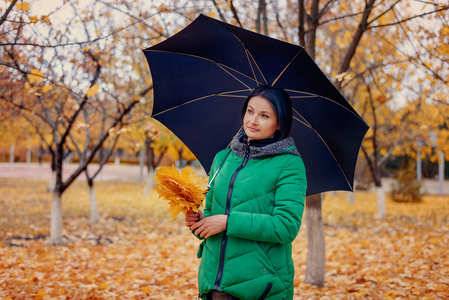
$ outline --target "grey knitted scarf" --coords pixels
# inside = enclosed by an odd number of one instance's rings
[[[250,146],[250,154],[249,159],[260,159],[268,157],[282,154],[286,153],[293,154],[299,156],[300,155],[295,145],[294,139],[291,137],[287,137],[276,142],[260,147]],[[241,141],[241,139],[246,133],[242,130],[239,134],[235,136],[230,146],[231,150],[238,156],[243,158],[245,156],[247,148],[247,144]]]

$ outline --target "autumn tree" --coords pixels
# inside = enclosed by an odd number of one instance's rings
[[[305,44],[307,52],[312,55],[328,74],[335,80],[335,84],[346,97],[357,109],[372,127],[372,136],[366,139],[372,143],[371,152],[374,156],[374,163],[369,158],[371,157],[364,145],[362,148],[376,183],[378,193],[379,209],[378,216],[385,217],[385,198],[381,186],[379,167],[385,160],[387,156],[379,157],[379,145],[384,143],[381,139],[386,139],[390,136],[388,130],[392,129],[392,110],[388,107],[384,106],[381,113],[376,107],[383,104],[395,94],[394,89],[406,85],[406,77],[399,73],[404,69],[404,65],[410,57],[405,57],[393,46],[397,43],[386,42],[394,39],[401,41],[407,39],[402,35],[392,35],[402,23],[421,18],[428,14],[436,14],[442,9],[437,6],[431,7],[429,11],[423,14],[410,12],[405,16],[398,16],[396,11],[406,11],[407,5],[398,1],[390,4],[372,0],[363,2],[343,1],[337,6],[332,0],[321,4],[317,1],[299,1],[299,11],[304,10],[299,16],[299,40]],[[316,267],[308,267],[313,264],[308,255],[308,264],[306,276],[306,281],[321,286],[324,282],[324,249],[319,259],[315,258],[321,269],[318,275]],[[396,119],[403,127],[396,132],[401,133],[410,119],[417,116],[418,110],[414,110],[401,116],[402,122]],[[312,233],[308,235],[309,243],[309,255],[319,252],[310,242],[320,236],[320,244],[324,244],[324,236]],[[320,218],[320,200],[314,199],[314,205],[309,196],[306,206],[310,209],[315,206],[316,215]],[[396,138],[389,146],[398,145],[401,140]],[[314,47],[308,43],[313,43],[318,40]],[[382,79],[377,78],[380,74],[384,75]],[[401,75],[395,79],[393,74]],[[315,223],[314,228],[320,228]],[[306,219],[308,211],[306,207]]]
[[[36,17],[24,1],[21,6],[13,6],[9,12],[2,17],[2,33],[1,66],[17,77],[14,82],[20,82],[27,97],[2,97],[1,99],[17,109],[29,118],[41,122],[51,131],[56,174],[56,183],[53,193],[50,240],[52,244],[62,244],[62,194],[87,167],[99,151],[112,137],[111,132],[119,130],[124,126],[131,111],[152,88],[148,79],[137,80],[142,75],[130,72],[129,65],[120,63],[120,59],[130,54],[135,56],[141,49],[131,49],[123,42],[120,47],[117,43],[125,29],[122,25],[132,27],[139,23],[134,19],[127,24],[110,23],[112,15],[111,8],[99,1],[90,4],[89,9],[76,1],[62,3],[47,15]],[[64,156],[77,141],[75,132],[84,126],[94,125],[98,118],[91,118],[93,112],[100,114],[106,119],[104,127],[98,130],[96,139],[89,146],[89,151],[84,152],[86,148],[82,148],[84,155],[83,160],[75,171],[66,178],[62,179]],[[107,103],[108,111],[103,111],[97,107],[98,102]],[[144,38],[150,38],[145,33]]]
[[[421,39],[417,37],[417,33],[421,31],[429,33],[436,29],[430,27],[436,26],[440,32],[445,27],[438,15],[447,13],[448,6],[443,6],[423,4],[420,10],[406,2],[397,1],[385,7],[378,5],[373,8],[373,17],[367,19],[363,26],[370,34],[365,36],[359,43],[360,50],[363,55],[353,55],[351,68],[345,63],[347,56],[343,59],[344,63],[340,69],[337,83],[350,97],[353,102],[359,109],[372,128],[362,146],[362,151],[371,172],[378,196],[378,215],[381,219],[386,215],[385,198],[381,180],[380,167],[394,153],[416,152],[420,131],[415,129],[422,127],[427,127],[430,119],[422,119],[422,109],[423,99],[429,103],[431,87],[435,85],[435,79],[441,78],[441,66],[445,64],[445,58],[429,53],[429,47],[423,47]],[[432,62],[425,62],[423,57],[428,57],[433,55]],[[433,63],[437,63],[440,68],[429,68]],[[335,32],[340,32],[340,28],[336,28]],[[441,87],[443,91],[448,88]],[[371,46],[376,45],[376,50]]]

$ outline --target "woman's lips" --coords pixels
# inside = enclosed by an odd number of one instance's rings
[[[260,130],[250,127],[248,127],[249,130],[253,132],[256,132]]]

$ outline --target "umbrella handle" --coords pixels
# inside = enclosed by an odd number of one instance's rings
[[[225,157],[221,163],[217,170],[214,174],[212,178],[210,179],[207,185],[207,188],[210,189],[212,183],[218,173],[222,167],[227,158],[231,152],[231,149],[229,149],[229,150]]]

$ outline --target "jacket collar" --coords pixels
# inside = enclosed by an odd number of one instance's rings
[[[266,145],[258,146],[251,146],[251,141],[249,146],[250,154],[249,159],[259,159],[282,154],[288,153],[300,156],[300,155],[295,145],[294,139],[289,136],[289,137],[282,139]],[[247,154],[248,145],[246,141],[242,138],[247,135],[245,133],[243,130],[237,135],[236,135],[231,143],[231,150],[238,156],[243,158]]]

